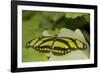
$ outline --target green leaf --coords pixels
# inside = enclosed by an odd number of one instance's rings
[[[75,13],[71,12],[67,12],[66,14],[65,12],[65,17],[68,18],[75,18],[80,17],[87,14],[84,13],[77,13],[73,12]]]
[[[90,23],[90,15],[88,14],[86,15],[84,15],[85,20]]]
[[[58,20],[66,14],[59,12],[43,12],[43,16],[44,15],[48,17],[54,21],[57,21]]]
[[[29,20],[36,12],[31,11],[27,10],[23,10],[22,13],[22,19],[25,20]]]

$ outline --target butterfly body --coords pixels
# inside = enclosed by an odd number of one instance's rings
[[[40,52],[45,53],[50,53],[50,51],[53,55],[60,56],[70,53],[71,51],[78,50],[82,50],[87,48],[87,45],[83,42],[79,40],[67,37],[56,37],[44,36],[46,37],[37,38],[32,40],[28,42],[27,41],[26,47],[28,48],[32,48]]]

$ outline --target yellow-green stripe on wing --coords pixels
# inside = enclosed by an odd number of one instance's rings
[[[53,45],[52,54],[58,56],[64,55],[72,51],[69,50],[69,46],[63,42],[59,41],[61,40],[56,40]]]

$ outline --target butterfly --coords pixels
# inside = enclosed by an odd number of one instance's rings
[[[41,37],[33,39],[27,42],[26,45],[27,48],[32,48],[39,52],[44,53],[51,53],[56,56],[60,56],[70,53],[72,51],[79,50],[83,50],[87,48],[87,45],[83,42],[80,40],[72,38],[66,37],[58,37],[44,36],[45,37]]]

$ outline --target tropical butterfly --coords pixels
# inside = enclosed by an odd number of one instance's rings
[[[44,36],[46,37],[42,37],[34,39],[33,39],[27,42],[26,45],[27,48],[32,48],[39,52],[46,53],[50,53],[50,51],[53,55],[60,56],[70,53],[71,51],[78,50],[83,50],[87,48],[87,45],[83,42],[77,39],[75,39],[67,37],[58,37]]]

